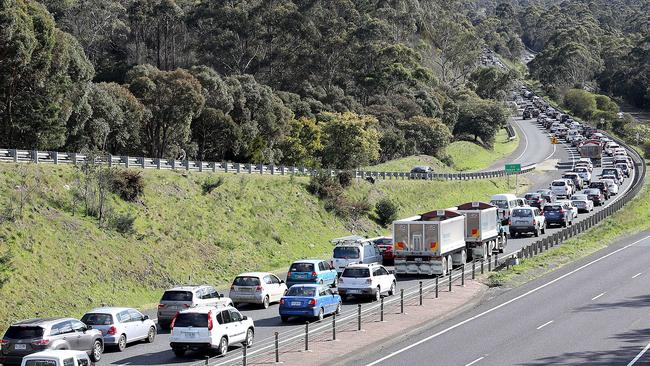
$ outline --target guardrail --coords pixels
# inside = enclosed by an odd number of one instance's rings
[[[251,164],[224,162],[210,162],[125,156],[103,155],[94,158],[94,163],[131,168],[166,170],[180,170],[200,172],[238,173],[249,174],[274,175],[299,175],[310,176],[315,174],[320,170],[304,167],[278,165]],[[419,173],[397,172],[354,170],[354,177],[361,179],[412,179],[435,180],[469,180],[494,178],[527,173],[532,171],[536,168],[535,164],[522,167],[521,172],[511,173],[504,170],[464,173]],[[89,156],[79,153],[10,149],[0,149],[0,162],[27,163],[70,164],[75,165],[85,163]],[[340,174],[343,170],[333,170],[329,170],[331,176]]]

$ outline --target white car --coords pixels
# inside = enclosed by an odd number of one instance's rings
[[[229,298],[224,296],[216,290],[213,286],[205,285],[179,286],[166,290],[163,294],[159,303],[157,314],[159,328],[167,329],[173,318],[179,311],[199,306],[232,306],[234,302]]]
[[[605,179],[609,179],[614,181],[615,182],[619,185],[621,185],[623,182],[622,174],[620,179],[618,179],[615,175],[609,174],[608,174],[606,175],[601,176],[601,180]]]
[[[572,212],[572,218],[574,219],[578,217],[579,211],[577,207],[575,206],[571,200],[559,200],[555,202],[561,205],[566,209]]]
[[[589,184],[590,181],[592,176],[588,168],[584,167],[575,167],[573,171],[579,175],[585,183],[585,184]]]
[[[381,296],[385,293],[391,297],[395,292],[396,286],[396,280],[395,275],[387,270],[382,265],[374,264],[357,264],[346,267],[339,279],[338,291],[342,298],[346,296],[372,297],[376,300],[380,300]]]
[[[574,193],[572,186],[567,179],[559,179],[553,181],[550,186],[551,191],[558,197],[570,197]]]
[[[89,326],[102,332],[103,339],[106,346],[115,346],[119,351],[123,351],[129,343],[143,340],[149,343],[153,343],[157,333],[157,328],[156,323],[147,316],[132,308],[108,307],[94,309],[86,313],[81,319],[82,322]]]
[[[265,309],[269,307],[270,303],[279,302],[282,297],[288,291],[285,282],[272,273],[260,272],[250,272],[238,275],[234,280],[230,288],[229,296],[235,305],[242,303],[255,304],[259,304]]]
[[[571,197],[571,200],[574,206],[578,208],[579,211],[586,212],[590,212],[594,210],[594,205],[592,200],[590,200],[586,194],[576,194]]]
[[[21,366],[88,366],[93,365],[87,353],[83,351],[61,350],[48,350],[27,355],[22,360]]]
[[[607,184],[608,190],[611,196],[612,195],[617,195],[619,191],[619,186],[615,181],[614,179],[601,179],[601,182],[603,182]]]
[[[177,357],[183,357],[188,350],[199,351],[208,351],[215,350],[220,355],[227,353],[230,344],[242,343],[252,347],[255,330],[253,319],[244,316],[236,309],[230,306],[223,308],[203,306],[182,311],[175,316],[171,324],[170,346]]]

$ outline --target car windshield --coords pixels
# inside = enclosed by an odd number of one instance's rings
[[[235,286],[256,286],[260,285],[260,281],[259,278],[255,277],[247,276],[239,276],[234,279],[233,284]]]
[[[316,292],[314,287],[309,287],[297,286],[293,286],[287,291],[287,296],[291,296],[310,297],[315,297]]]
[[[25,362],[25,366],[57,366],[57,362],[54,360],[46,360],[43,359],[39,360],[28,360]]]
[[[603,169],[602,173],[603,177],[605,175],[616,175],[617,171],[616,169]]]
[[[86,313],[80,320],[87,325],[109,325],[113,324],[113,320],[112,315],[108,314],[90,313]]]
[[[566,184],[566,182],[562,181],[554,181],[553,183],[552,181],[552,186],[565,186]]]
[[[494,200],[490,201],[491,204],[498,207],[499,208],[503,209],[507,209],[508,207],[508,201],[506,200]]]
[[[544,212],[550,212],[559,211],[563,208],[559,205],[552,205],[550,206],[544,206]]]
[[[532,217],[533,215],[531,210],[527,209],[514,209],[512,215],[514,217]]]
[[[345,247],[335,247],[334,250],[333,257],[336,258],[348,259],[349,258],[358,258],[359,256],[359,249],[356,247],[343,246]]]
[[[377,245],[391,245],[392,243],[392,239],[390,238],[383,238],[381,239],[375,240],[374,244],[375,243]]]
[[[525,199],[530,200],[538,199],[540,196],[540,194],[536,193],[530,193],[525,195]]]
[[[596,195],[600,194],[600,190],[596,189],[591,189],[587,190],[583,193],[590,195]]]
[[[27,339],[38,338],[42,337],[44,333],[44,329],[40,327],[32,326],[12,326],[8,328],[5,334],[5,338],[16,339]]]
[[[186,291],[167,291],[163,294],[162,301],[192,301],[193,297],[192,292]]]
[[[347,268],[342,272],[342,277],[357,278],[365,278],[370,277],[370,274],[369,269],[365,268]]]
[[[290,268],[290,272],[313,272],[315,266],[311,263],[293,263]]]
[[[574,202],[579,201],[584,201],[588,199],[586,195],[574,195],[572,198],[573,203]]]
[[[174,323],[174,327],[208,327],[208,318],[207,314],[203,313],[179,313],[176,318]]]

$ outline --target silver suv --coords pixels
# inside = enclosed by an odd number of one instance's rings
[[[104,345],[101,331],[89,327],[80,321],[72,318],[48,318],[25,320],[11,325],[0,342],[0,365],[20,365],[24,356],[49,349],[57,350],[61,349],[85,351],[94,363],[100,360],[104,349]]]
[[[509,224],[509,231],[513,239],[522,233],[532,233],[537,237],[540,233],[545,234],[545,218],[541,212],[541,210],[535,207],[521,207],[513,210]]]
[[[219,293],[214,287],[207,285],[200,285],[198,286],[178,286],[165,291],[158,306],[157,314],[159,327],[163,329],[169,328],[172,320],[177,313],[183,310],[199,306],[213,306],[217,307],[228,306],[233,306],[233,301],[229,298]]]

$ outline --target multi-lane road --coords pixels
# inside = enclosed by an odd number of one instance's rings
[[[538,127],[534,120],[524,120],[519,119],[514,122],[521,139],[520,146],[508,162],[519,162],[523,164],[536,163],[547,161],[571,161],[576,155],[566,145],[551,145],[546,131]],[[164,365],[168,364],[187,365],[201,361],[203,356],[189,354],[188,358],[180,359],[176,358],[169,347],[169,334],[161,331],[154,344],[135,344],[130,346],[123,352],[107,350],[100,364],[125,365]],[[271,346],[274,332],[279,331],[283,340],[293,335],[299,336],[303,329],[303,323],[283,324],[278,317],[277,306],[272,306],[265,310],[252,307],[245,307],[241,309],[243,313],[255,319],[256,331],[256,343],[249,352],[253,353],[262,348]],[[549,183],[561,175],[563,171],[555,170],[550,170],[540,174],[534,175],[533,181],[536,189],[548,187]],[[538,238],[522,238],[509,240],[505,253],[514,253]],[[420,279],[416,278],[400,279],[397,288],[414,289]],[[345,303],[341,317],[352,316],[356,310],[356,303]],[[240,356],[240,352],[235,352],[210,364],[219,364],[234,360]],[[628,188],[632,179],[627,179],[620,192]],[[545,235],[549,235],[560,229],[548,229]],[[440,363],[440,365],[451,365],[457,363]],[[155,312],[151,311],[148,315],[155,316]],[[599,172],[598,168],[594,172],[595,176]],[[584,219],[585,215],[581,215],[580,220]]]

